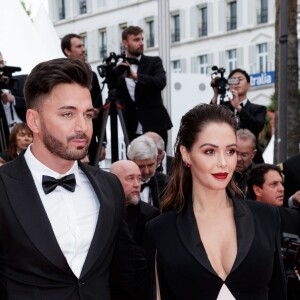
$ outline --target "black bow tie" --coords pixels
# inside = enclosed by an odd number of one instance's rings
[[[146,182],[141,184],[141,193],[143,191],[145,187],[150,187],[151,185],[151,184],[150,180]]]
[[[134,64],[139,65],[139,63],[140,63],[138,59],[134,58],[126,58],[126,59],[130,64]]]
[[[74,192],[75,190],[76,182],[75,175],[73,174],[69,174],[59,179],[55,179],[55,178],[49,176],[43,175],[42,180],[42,186],[45,193],[46,194],[47,194],[53,191],[57,186],[61,186],[63,187],[69,191]]]

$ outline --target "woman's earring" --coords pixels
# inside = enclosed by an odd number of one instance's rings
[[[191,164],[185,161],[183,161],[184,166],[188,168],[192,167],[191,166]]]

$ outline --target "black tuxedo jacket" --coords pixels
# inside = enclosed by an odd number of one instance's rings
[[[27,75],[16,75],[18,76],[13,76],[12,79],[16,81],[16,85],[17,89],[11,90],[11,92],[15,97],[15,109],[18,116],[23,122],[26,122],[26,104],[25,99],[23,94],[23,90],[25,82]],[[8,147],[9,133],[10,135],[9,129],[9,125],[6,118],[5,112],[3,108],[2,103],[0,103],[0,120],[2,120],[4,138]],[[5,150],[6,149],[1,149],[1,143],[0,145],[0,152]],[[1,133],[1,127],[0,129],[0,135]]]
[[[146,237],[150,268],[150,273],[154,274],[154,258],[156,254],[161,300],[178,299],[200,300],[198,299],[212,300],[216,299],[224,282],[217,274],[212,267],[208,258],[201,240],[192,206],[192,200],[190,196],[183,210],[178,213],[174,211],[166,212],[147,223],[146,228]],[[284,273],[280,250],[279,223],[279,216],[276,208],[263,203],[252,201],[233,199],[234,213],[237,235],[237,255],[232,269],[226,279],[225,283],[235,298],[239,300],[273,300],[286,299],[286,290]]]
[[[124,289],[133,289],[135,283],[139,277],[134,278],[135,267],[142,272],[146,261],[137,256],[136,247],[129,233],[127,225],[122,221],[125,207],[123,190],[121,184],[115,176],[79,162],[79,166],[87,176],[100,202],[100,208],[98,220],[93,238],[79,280],[72,272],[58,244],[34,183],[32,175],[22,154],[17,159],[4,165],[0,169],[0,193],[1,197],[0,206],[0,299],[42,300],[88,300],[111,299],[108,286],[111,264],[117,253],[118,257],[118,267],[115,277],[121,286],[124,278]]]
[[[136,205],[131,205],[127,206],[126,211],[127,212],[126,221],[128,225],[129,229],[132,234],[134,239],[138,245],[142,246],[144,229],[147,222],[159,215],[159,211],[158,208],[152,206],[140,200],[138,204]]]
[[[298,212],[296,210],[285,207],[278,207],[279,212],[280,214],[281,224],[280,229],[281,227],[281,233],[289,233],[298,235],[300,238],[300,216]]]
[[[285,192],[284,190],[285,198],[285,204],[287,207],[287,201],[289,197],[290,197],[296,192],[300,190],[300,154],[298,154],[292,157],[291,157],[281,164],[281,168],[284,175],[284,184]]]
[[[169,115],[163,103],[161,92],[164,88],[166,84],[166,76],[161,59],[158,57],[151,57],[142,55],[139,63],[137,72],[138,76],[138,80],[136,84],[135,93],[135,101],[132,100],[127,89],[125,78],[120,79],[118,83],[118,99],[123,100],[124,106],[123,114],[130,140],[134,139],[138,121],[142,124],[143,132],[151,131],[166,130],[170,129],[173,126]]]
[[[261,105],[255,104],[252,103],[248,100],[246,104],[242,109],[240,113],[239,111],[237,114],[239,118],[239,126],[238,128],[250,130],[255,136],[258,143],[258,138],[259,134],[263,129],[265,125],[266,111],[266,107]],[[257,152],[253,160],[254,160],[255,163],[263,163],[264,161],[262,157],[262,153],[261,149],[257,146]],[[232,111],[234,111],[234,107],[227,101],[225,101],[224,104],[226,106]]]

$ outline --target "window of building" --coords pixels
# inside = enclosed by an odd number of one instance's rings
[[[226,69],[227,73],[230,73],[232,70],[237,68],[237,53],[236,49],[226,50]]]
[[[237,28],[237,2],[235,1],[229,1],[228,4],[228,11],[227,26],[227,30],[233,30]]]
[[[107,56],[107,32],[105,28],[99,30],[99,55],[100,59],[106,58]]]
[[[127,23],[122,23],[120,24],[119,25],[119,35],[121,38],[120,49],[120,53],[124,52],[125,50],[124,45],[123,47],[122,34],[123,30],[127,28],[128,27]]]
[[[257,44],[257,64],[258,70],[256,70],[260,73],[263,72],[267,72],[268,70],[268,47],[267,43]]]
[[[178,12],[177,14],[173,14],[171,18],[171,37],[172,43],[181,41],[180,40],[180,16]]]
[[[258,24],[267,23],[268,21],[268,0],[258,0],[258,7],[257,18],[257,22]]]
[[[154,33],[154,20],[150,19],[152,20],[147,20],[146,23],[147,37],[146,35],[147,48],[153,47],[155,46]]]
[[[206,55],[202,55],[198,56],[198,73],[207,75],[208,63],[208,56]]]
[[[198,35],[199,37],[208,35],[207,34],[207,22],[208,24],[207,15],[207,8],[206,6],[204,7],[200,7],[199,10],[199,20],[198,31]]]
[[[171,62],[171,71],[174,73],[181,73],[181,65],[180,60],[175,60]]]
[[[79,0],[79,12],[80,14],[84,14],[87,13],[87,1],[85,0]]]
[[[57,2],[58,6],[57,4],[58,10],[58,19],[61,20],[65,19],[66,15],[65,6],[65,0],[58,0]]]

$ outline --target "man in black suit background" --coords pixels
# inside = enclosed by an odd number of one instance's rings
[[[266,107],[258,104],[251,103],[247,96],[247,93],[250,87],[250,77],[246,71],[238,68],[231,71],[227,79],[236,79],[238,83],[230,86],[230,90],[233,96],[230,100],[223,103],[225,105],[237,115],[239,120],[238,128],[251,130],[250,131],[255,135],[257,143],[259,134],[263,129],[265,124],[266,112]],[[218,99],[218,89],[215,84],[216,80],[213,78],[212,83],[214,95],[210,103],[216,104]],[[257,151],[255,156],[253,160],[256,163],[264,163],[262,152],[257,145]]]
[[[284,190],[282,174],[279,167],[271,164],[261,164],[252,168],[249,174],[247,183],[248,187],[248,192],[252,200],[264,202],[277,207],[280,215],[281,222],[280,226],[281,234],[286,233],[300,236],[300,216],[297,211],[289,208],[283,207]],[[289,300],[294,300],[299,299],[300,291],[299,281],[296,276],[293,269],[295,265],[298,266],[298,259],[297,260],[297,264],[290,260],[290,254],[288,254],[284,261],[286,270],[287,280],[287,291]],[[296,253],[292,254],[292,249],[287,252],[296,257],[298,257]],[[287,247],[283,242],[282,247]],[[285,253],[283,253],[283,257],[286,257]]]
[[[79,162],[86,154],[92,135],[92,121],[96,111],[92,104],[90,92],[91,72],[87,65],[79,60],[63,58],[49,61],[38,64],[28,77],[25,86],[25,96],[28,109],[26,115],[27,123],[33,133],[33,142],[26,152],[10,163],[6,164],[0,168],[0,237],[0,299],[33,300],[80,300],[111,299],[109,288],[109,276],[113,276],[120,287],[133,295],[144,275],[146,260],[140,256],[126,224],[122,221],[124,217],[124,195],[122,187],[116,176]],[[111,270],[116,256],[118,263]]]
[[[120,160],[113,163],[110,168],[110,172],[116,175],[119,179],[123,187],[125,195],[126,215],[126,221],[132,234],[134,239],[140,247],[142,245],[144,228],[146,223],[155,217],[159,214],[159,210],[145,202],[141,201],[140,197],[141,183],[141,173],[139,168],[135,162],[128,160]]]
[[[122,39],[125,50],[126,57],[137,59],[138,65],[126,63],[130,68],[130,77],[119,79],[118,86],[118,99],[124,101],[124,110],[123,110],[126,126],[130,141],[147,131],[153,131],[159,134],[164,139],[166,147],[168,139],[167,131],[173,126],[169,115],[163,103],[161,92],[166,85],[166,74],[160,57],[152,57],[144,55],[144,45],[143,30],[137,26],[130,26],[122,32]]]
[[[168,182],[170,177],[167,175],[156,171],[157,163],[157,148],[153,140],[149,137],[145,135],[141,135],[133,140],[129,145],[127,151],[127,158],[137,164],[140,170],[141,174],[141,179],[142,183],[141,188],[141,200],[158,208],[160,208],[160,204],[163,194],[163,192]]]
[[[97,76],[95,72],[91,71],[92,73],[92,80],[91,91],[90,89],[93,105],[94,107],[100,110],[98,117],[93,120],[93,134],[91,142],[88,150],[89,158],[89,164],[93,166],[96,160],[96,155],[101,128],[102,122],[102,117],[103,113],[102,111],[103,105],[101,92],[100,87]],[[81,36],[73,33],[64,36],[61,41],[61,47],[62,51],[66,57],[73,59],[79,59],[85,62],[86,60],[86,52],[83,40]],[[105,144],[104,142],[102,149],[99,160],[105,159]]]
[[[10,132],[15,124],[25,122],[26,116],[26,105],[25,100],[23,94],[23,89],[24,85],[27,75],[15,75],[17,76],[12,76],[11,80],[13,81],[13,85],[15,88],[11,89],[7,89],[7,88],[0,90],[1,99],[0,108],[0,153],[7,149],[9,137]],[[4,67],[5,65],[3,56],[0,51],[0,67]],[[0,77],[1,81],[6,83],[7,77],[6,79],[4,75]]]

